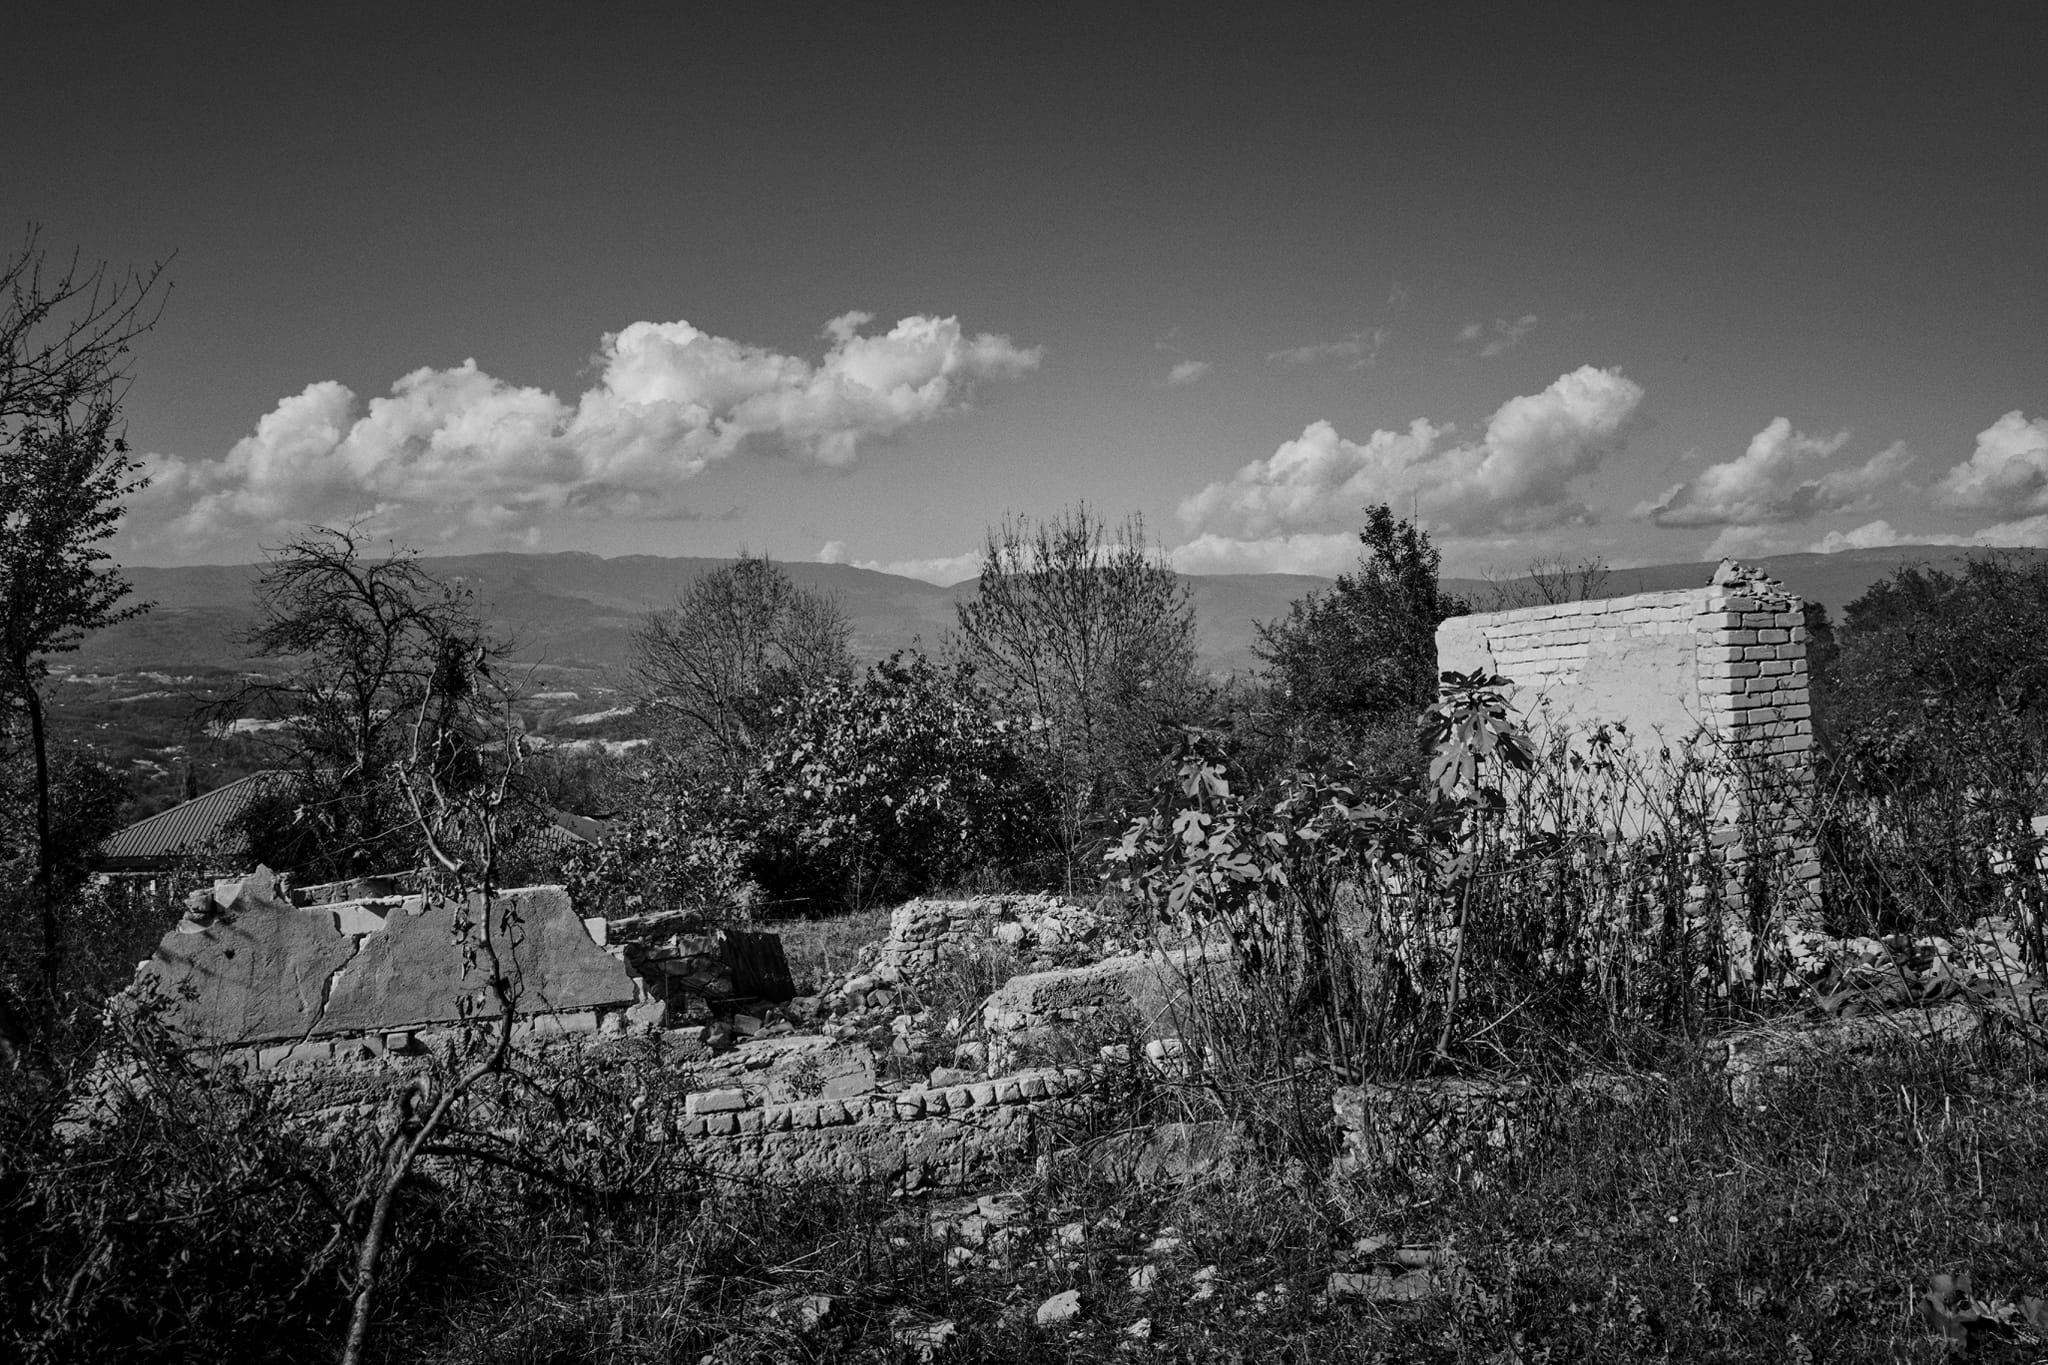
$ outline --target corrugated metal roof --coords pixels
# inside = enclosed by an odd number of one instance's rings
[[[159,863],[183,851],[220,843],[227,825],[250,806],[255,799],[291,782],[291,774],[274,770],[255,773],[121,829],[101,843],[98,852],[103,866],[117,867],[142,863]],[[232,854],[239,850],[221,843],[221,851]]]

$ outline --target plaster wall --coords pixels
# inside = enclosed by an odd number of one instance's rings
[[[1728,890],[1738,889],[1745,861],[1769,852],[1802,903],[1817,906],[1819,863],[1810,821],[1813,741],[1803,601],[1767,575],[1726,560],[1704,587],[1451,618],[1436,633],[1440,669],[1494,674],[1509,680],[1511,700],[1540,740],[1559,731],[1581,737],[1604,725],[1654,773],[1670,754],[1692,751],[1709,774],[1705,788],[1721,826],[1715,839],[1728,855]]]

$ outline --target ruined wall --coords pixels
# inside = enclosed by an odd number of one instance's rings
[[[164,937],[153,957],[141,965],[130,997],[152,999],[170,1031],[191,1043],[210,1046],[275,1045],[317,1049],[353,1035],[375,1035],[462,1020],[482,989],[489,967],[478,946],[479,904],[459,918],[453,901],[415,896],[299,907],[279,893],[267,869],[258,871],[191,913]],[[512,980],[518,1014],[554,1020],[560,1027],[595,1027],[599,1011],[622,1009],[635,1001],[634,981],[623,965],[594,942],[560,886],[503,891],[493,903],[495,941]],[[468,921],[467,935],[458,933],[458,918]]]
[[[1044,1068],[972,1083],[857,1096],[764,1103],[742,1089],[690,1093],[674,1135],[688,1144],[692,1159],[713,1173],[745,1179],[794,1183],[816,1179],[886,1182],[906,1191],[970,1185],[1040,1151],[1065,1120],[1088,1102],[1089,1076],[1080,1068]]]
[[[1624,727],[1618,736],[1650,768],[1661,762],[1657,751],[1692,745],[1713,773],[1707,790],[1723,828],[1715,837],[1729,853],[1733,874],[1766,843],[1784,876],[1808,898],[1817,898],[1818,858],[1810,822],[1813,741],[1802,600],[1761,573],[1726,560],[1705,587],[1451,618],[1436,632],[1440,668],[1464,672],[1483,671],[1509,679],[1514,703],[1540,737],[1557,726],[1582,736],[1600,725]],[[1740,876],[1731,874],[1727,889],[1739,889]]]

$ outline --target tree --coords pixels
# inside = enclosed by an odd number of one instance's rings
[[[132,340],[153,326],[162,301],[160,264],[147,273],[111,279],[104,265],[86,268],[75,255],[67,265],[52,268],[31,229],[21,250],[0,267],[0,526],[0,702],[26,719],[35,774],[35,824],[38,853],[33,897],[40,922],[43,982],[53,988],[62,952],[46,714],[41,691],[50,655],[75,649],[85,634],[137,614],[143,607],[120,605],[130,587],[100,545],[118,528],[126,499],[145,482],[119,431],[119,410],[127,379],[126,358]]]
[[[1574,559],[1560,553],[1531,557],[1522,575],[1514,577],[1490,569],[1484,572],[1490,598],[1487,611],[1508,611],[1532,606],[1598,599],[1610,595],[1606,586],[1613,573],[1601,556]]]
[[[1196,691],[1193,609],[1188,588],[1147,543],[1141,518],[1133,517],[1113,531],[1083,503],[1046,522],[1006,519],[986,537],[976,595],[958,604],[954,657],[972,668],[976,684],[1002,711],[1026,723],[1040,777],[1061,804],[1060,840],[1069,882],[1110,821],[1148,789],[1149,769],[1177,742],[1178,725]]]
[[[631,680],[636,699],[666,731],[672,747],[718,772],[742,765],[770,730],[776,707],[824,681],[850,675],[850,627],[836,598],[797,586],[769,557],[744,555],[696,579],[670,609],[648,616],[635,631]]]
[[[756,877],[770,893],[793,890],[814,900],[836,900],[851,908],[917,893],[988,866],[1008,864],[1031,847],[1039,828],[1034,791],[1007,723],[991,716],[966,679],[918,654],[906,661],[901,653],[871,667],[860,680],[828,680],[787,705],[777,734],[764,748],[746,784]]]
[[[1883,928],[1904,927],[1921,915],[1944,915],[1991,892],[2016,891],[2037,901],[2048,888],[2027,877],[2001,889],[1991,850],[2004,849],[2018,867],[2030,867],[2039,844],[2030,820],[2048,807],[2048,644],[2040,625],[2048,615],[2048,565],[1993,552],[1970,559],[1957,574],[1914,565],[1903,566],[1847,606],[1839,634],[1812,635],[1809,652],[1824,790],[1855,798],[1865,817],[1823,826],[1834,864],[1856,870],[1840,883],[1843,895],[1866,902]],[[2042,944],[2044,908],[2034,905],[2024,916]],[[1826,618],[1809,613],[1809,632]]]
[[[480,619],[468,592],[435,579],[407,549],[373,560],[360,529],[315,527],[270,552],[257,586],[259,619],[248,640],[258,655],[286,663],[285,677],[251,682],[229,704],[262,711],[286,724],[268,735],[294,782],[283,804],[252,807],[247,828],[271,841],[257,851],[313,876],[337,878],[413,865],[420,857],[422,825],[398,780],[402,764],[457,762],[462,751],[453,738],[470,712],[489,712],[510,695],[501,667],[510,649]],[[424,753],[420,749],[423,724],[436,736]]]
[[[1424,530],[1380,504],[1368,508],[1360,539],[1365,548],[1355,572],[1340,575],[1333,588],[1296,600],[1283,620],[1258,625],[1254,651],[1270,671],[1276,709],[1300,731],[1307,749],[1354,748],[1393,723],[1405,728],[1436,697],[1435,629],[1445,618],[1470,611],[1467,602],[1439,590],[1440,555]]]

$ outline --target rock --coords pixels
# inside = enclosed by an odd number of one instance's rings
[[[930,1074],[928,1083],[934,1087],[945,1087],[972,1083],[976,1078],[974,1073],[951,1067],[942,1066],[933,1069]]]
[[[928,1360],[948,1346],[957,1335],[957,1325],[951,1320],[939,1320],[926,1323],[907,1322],[898,1325],[891,1334],[896,1345],[917,1352],[921,1359]]]
[[[1077,1317],[1081,1310],[1081,1296],[1079,1290],[1071,1289],[1051,1296],[1039,1305],[1035,1314],[1035,1321],[1041,1327],[1067,1323]]]
[[[831,1296],[823,1294],[812,1294],[785,1301],[770,1310],[770,1316],[802,1333],[814,1332],[828,1321],[835,1307],[835,1301]]]
[[[1224,1120],[1165,1123],[1150,1129],[1114,1134],[1078,1149],[1071,1158],[1100,1178],[1119,1182],[1143,1184],[1162,1182],[1185,1185],[1227,1179],[1241,1169],[1253,1152],[1252,1142],[1243,1124]]]
[[[738,1089],[717,1089],[692,1093],[686,1097],[685,1111],[688,1116],[737,1111],[747,1109],[750,1102],[745,1091]]]
[[[1329,1279],[1327,1292],[1332,1301],[1350,1300],[1384,1304],[1414,1302],[1426,1297],[1434,1287],[1434,1282],[1427,1270],[1411,1270],[1397,1275],[1381,1272],[1333,1272]]]
[[[762,1034],[765,1028],[765,1021],[758,1016],[741,1013],[733,1016],[730,1022],[733,1033],[742,1038],[751,1038]]]

